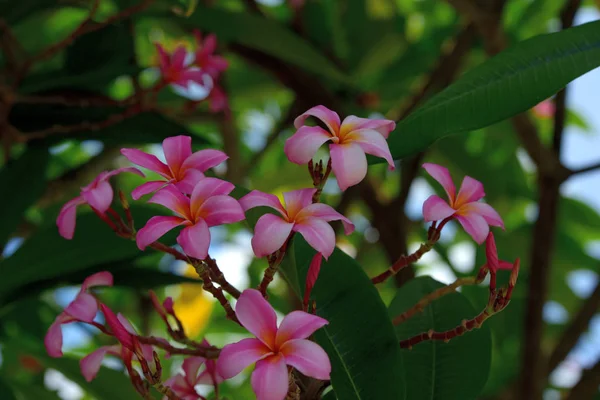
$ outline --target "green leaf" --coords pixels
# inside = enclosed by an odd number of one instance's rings
[[[189,28],[195,28],[215,33],[221,41],[237,43],[262,52],[298,66],[316,74],[348,84],[348,77],[342,72],[326,57],[305,40],[284,26],[274,20],[240,12],[233,12],[211,7],[210,8],[199,5],[191,17],[181,19],[181,24]]]
[[[42,227],[38,233],[29,239],[9,258],[0,263],[0,272],[4,277],[0,282],[0,299],[5,299],[9,295],[18,291],[26,285],[49,279],[58,278],[66,274],[87,269],[95,266],[133,258],[141,253],[134,242],[119,237],[100,220],[94,213],[89,212],[78,215],[76,231],[73,240],[66,240],[59,235],[56,226],[53,224]],[[138,226],[142,226],[151,216],[156,215],[156,210],[147,206],[132,207],[132,213]],[[172,243],[172,234],[163,239],[165,243]]]
[[[40,400],[61,400],[57,393],[49,390],[41,386],[34,385],[16,384],[15,389],[19,400],[27,400],[31,399]],[[0,398],[4,399],[4,397],[0,397]],[[10,398],[6,399],[10,400]]]
[[[17,398],[11,387],[8,383],[7,384],[1,376],[0,379],[0,399],[7,400],[17,400]]]
[[[28,209],[43,192],[45,188],[45,178],[46,170],[50,157],[48,150],[40,144],[29,146],[25,152],[16,160],[12,161],[0,170],[0,187],[7,191],[4,195],[0,196],[0,241],[0,249],[5,244],[9,237],[16,229],[23,217],[24,212]]]
[[[402,158],[423,150],[442,137],[455,133],[464,132],[487,126],[527,110],[564,87],[567,83],[600,65],[600,20],[556,33],[538,36],[519,43],[492,58],[465,74],[455,83],[432,98],[421,107],[398,124],[397,132],[392,134],[389,141],[390,148],[395,159]]]
[[[376,289],[362,269],[351,257],[336,249],[327,262],[323,262],[319,276],[311,294],[311,300],[316,301],[317,309],[316,314],[328,320],[329,324],[315,333],[316,340],[325,350],[329,356],[332,364],[331,382],[337,397],[345,400],[358,399],[405,399],[404,370],[399,346],[385,308]],[[304,282],[314,252],[301,237],[296,236],[293,241],[299,277]]]
[[[412,399],[468,400],[476,398],[486,384],[491,362],[491,339],[488,327],[484,324],[481,329],[472,331],[447,343],[436,341],[420,343],[410,350],[403,350],[404,362],[411,367],[406,369],[406,378],[407,398]],[[458,326],[462,320],[474,317],[477,313],[468,300],[461,293],[452,293],[426,307],[424,311],[395,327],[399,341],[429,330],[444,331]],[[428,277],[419,277],[409,282],[399,289],[389,308],[389,314],[392,318],[408,310],[424,296],[444,285]]]
[[[12,0],[0,0],[0,14],[5,21],[10,24],[15,24],[20,20],[28,17],[35,13],[57,6],[57,2],[53,0],[22,1],[16,2]]]

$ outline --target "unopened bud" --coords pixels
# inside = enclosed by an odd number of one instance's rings
[[[520,260],[521,259],[517,258],[514,263],[513,266],[510,276],[509,281],[509,288],[513,288],[516,285],[520,267]]]
[[[130,207],[125,195],[120,189],[119,191],[119,195],[120,201],[124,210],[129,209]]]

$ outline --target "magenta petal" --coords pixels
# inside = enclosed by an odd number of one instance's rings
[[[449,172],[447,168],[436,164],[430,163],[425,163],[421,166],[443,187],[450,200],[450,201],[454,201],[456,189],[452,179]]]
[[[301,234],[304,238],[314,249],[323,254],[323,257],[326,259],[332,254],[335,247],[335,233],[329,223],[317,218],[306,218],[295,224],[293,230]]]
[[[395,169],[394,161],[390,152],[389,147],[384,137],[378,132],[372,129],[359,129],[347,135],[347,139],[356,143],[362,148],[364,152],[384,159],[388,162],[390,171],[391,170]]]
[[[272,306],[267,302],[259,291],[254,289],[245,289],[236,303],[235,312],[240,322],[247,330],[253,334],[267,346],[272,349],[275,343],[275,338],[277,331],[277,320],[275,312]]]
[[[502,219],[498,213],[488,204],[479,202],[473,202],[465,205],[460,209],[467,209],[469,213],[473,212],[478,214],[482,216],[486,221],[489,225],[501,227],[504,230],[504,225]]]
[[[101,213],[106,212],[110,206],[113,200],[114,195],[112,187],[108,181],[103,181],[98,183],[96,187],[86,190],[82,190],[82,196],[87,203],[92,207]]]
[[[390,132],[394,130],[396,125],[394,121],[385,119],[374,119],[362,118],[354,116],[347,116],[342,122],[340,130],[343,132],[349,132],[353,131],[366,129],[373,130],[382,135],[384,139],[387,139],[390,133]]]
[[[211,238],[207,223],[201,218],[195,223],[195,224],[187,227],[182,230],[177,238],[177,242],[182,248],[187,255],[198,259],[205,259],[207,256]]]
[[[423,214],[425,222],[438,221],[442,220],[452,215],[457,211],[449,206],[447,202],[436,195],[432,195],[424,202],[423,207]]]
[[[80,321],[87,322],[92,322],[97,312],[98,308],[97,300],[91,294],[84,292],[80,292],[73,301],[65,308],[64,312],[68,314],[74,318]]]
[[[465,216],[459,215],[456,217],[465,230],[478,244],[482,244],[485,240],[489,232],[489,226],[483,217],[477,214],[470,214]]]
[[[172,55],[171,60],[171,65],[173,69],[179,70],[183,69],[185,60],[186,58],[187,52],[184,46],[178,46]]]
[[[188,169],[190,168],[199,170],[203,172],[220,164],[228,159],[228,156],[223,152],[218,150],[210,149],[204,149],[206,150],[201,150],[194,153],[185,160],[182,165],[182,169]]]
[[[140,250],[144,250],[149,245],[153,243],[169,231],[185,222],[184,220],[178,217],[170,216],[155,216],[150,219],[143,228],[142,228],[137,232],[136,239],[137,245]]]
[[[288,392],[288,373],[284,357],[280,355],[273,355],[257,362],[256,367],[251,376],[251,383],[253,390],[257,396],[257,400],[284,400]]]
[[[197,215],[201,215],[208,225],[210,227],[224,224],[228,224],[238,222],[244,220],[245,216],[241,206],[240,207],[239,202],[232,197],[223,195],[219,195],[211,197],[204,202],[198,211]]]
[[[321,253],[316,253],[310,263],[305,282],[305,288],[303,300],[303,305],[305,309],[308,307],[310,296],[313,288],[316,283],[321,267],[323,257]],[[277,340],[279,342],[281,337],[280,333],[282,332],[281,327],[278,331]]]
[[[118,318],[111,309],[102,304],[100,306],[105,318],[107,324],[110,328],[113,334],[118,341],[126,348],[134,352],[133,345],[133,341],[132,334],[126,329]]]
[[[173,174],[176,176],[185,160],[192,155],[191,146],[191,137],[183,135],[166,138],[163,142],[163,149],[166,161]],[[185,50],[183,50],[183,56],[185,59]]]
[[[102,361],[108,352],[113,353],[118,351],[118,346],[104,346],[99,348],[80,360],[80,368],[83,375],[87,382],[91,382],[96,376],[101,366]]]
[[[484,188],[482,183],[466,175],[462,183],[456,198],[456,203],[462,205],[480,200],[482,198],[485,196]]]
[[[113,277],[111,273],[107,271],[102,271],[89,276],[85,279],[82,284],[81,289],[82,292],[86,290],[91,287],[102,286],[113,286]]]
[[[298,221],[302,220],[303,218],[310,217],[315,217],[327,221],[341,220],[343,224],[345,233],[347,235],[351,234],[354,230],[354,224],[347,218],[341,214],[337,212],[334,208],[328,205],[320,203],[314,203],[316,204],[311,204],[301,210],[301,211],[296,217]]]
[[[251,242],[254,252],[257,257],[263,257],[273,253],[279,249],[285,243],[291,232],[294,225],[295,224],[286,222],[280,217],[273,214],[265,214],[259,218],[255,226],[254,235]]]
[[[507,261],[501,260],[500,259],[498,266],[499,269],[506,270],[511,270],[514,268],[514,264]]]
[[[155,46],[157,50],[159,57],[159,65],[162,73],[164,74],[164,70],[168,67],[170,63],[169,56],[161,45],[155,42]]]
[[[493,271],[495,271],[498,269],[499,263],[497,252],[497,248],[495,243],[495,239],[493,233],[489,232],[486,239],[486,256],[488,268]]]
[[[167,185],[162,189],[155,193],[153,197],[147,203],[159,204],[177,213],[184,218],[189,217],[190,200],[173,185]]]
[[[196,214],[198,210],[207,199],[213,196],[220,195],[227,195],[236,187],[231,183],[217,178],[207,177],[198,182],[192,191],[190,203],[192,212]]]
[[[187,195],[191,195],[195,187],[201,180],[205,178],[205,175],[200,170],[192,169],[187,169],[183,174],[183,178],[178,181],[174,183],[178,190]]]
[[[303,339],[297,339],[286,342],[281,348],[281,353],[284,355],[286,364],[290,365],[299,370],[304,375],[322,380],[330,380],[331,364],[327,354],[319,345],[311,341]]]
[[[65,204],[61,209],[56,221],[59,232],[61,236],[67,239],[72,239],[73,237],[76,224],[76,210],[77,206],[86,203],[82,196],[78,196]]]
[[[261,192],[257,190],[254,190],[249,193],[241,198],[240,198],[239,202],[242,207],[244,211],[257,207],[263,206],[272,208],[280,212],[280,214],[283,216],[287,215],[278,197],[274,195]]]
[[[302,311],[292,311],[292,312],[285,316],[278,330],[276,338],[278,345],[281,345],[289,340],[300,339],[305,339],[312,335],[315,331],[328,324],[328,321],[315,315]]]
[[[340,188],[343,192],[349,187],[357,184],[365,178],[367,171],[367,162],[365,154],[362,148],[356,143],[341,144],[330,144],[330,151],[333,171],[335,174]]]
[[[260,340],[253,338],[244,339],[236,343],[226,345],[222,350],[217,361],[217,370],[219,375],[226,379],[231,378],[237,375],[249,366],[268,355],[270,351]]]
[[[287,213],[292,219],[297,214],[303,209],[311,204],[313,196],[316,193],[317,189],[311,188],[307,188],[283,193],[283,196]]]
[[[145,177],[144,173],[143,173],[138,169],[134,167],[123,167],[117,169],[105,172],[99,175],[99,181],[103,181],[107,180],[113,176],[126,172],[133,173],[142,177]]]
[[[61,328],[62,322],[59,315],[49,328],[45,336],[44,340],[44,344],[47,352],[51,357],[58,358],[63,356],[62,349],[62,332]]]
[[[204,363],[206,359],[202,357],[188,357],[183,361],[182,368],[185,374],[185,378],[187,382],[191,387],[195,386],[196,377],[200,368]]]
[[[134,200],[137,200],[143,196],[154,192],[159,190],[169,183],[165,181],[149,181],[139,186],[132,191],[131,195]]]
[[[332,134],[338,133],[340,128],[340,120],[339,115],[335,112],[322,105],[320,105],[311,108],[304,113],[297,117],[294,122],[294,127],[299,128],[303,125],[305,120],[310,116],[320,119],[328,128]]]
[[[286,140],[284,147],[284,152],[290,161],[297,164],[306,164],[312,159],[319,148],[326,142],[332,138],[331,134],[320,127],[314,126],[316,127],[301,126],[296,133]]]
[[[160,174],[165,178],[169,178],[171,175],[169,168],[155,156],[141,151],[137,149],[129,148],[121,148],[121,153],[132,163],[151,170]]]

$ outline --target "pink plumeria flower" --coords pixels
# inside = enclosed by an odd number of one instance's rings
[[[241,324],[256,337],[242,340],[224,347],[217,361],[217,370],[224,379],[228,379],[239,374],[243,370],[252,364],[257,363],[250,380],[258,400],[283,400],[288,392],[288,372],[286,365],[293,367],[307,376],[323,380],[330,379],[331,366],[328,356],[321,347],[307,338],[329,322],[324,319],[302,311],[294,311],[287,315],[277,328],[276,312],[257,290],[247,289],[241,295],[236,305],[235,312]]]
[[[490,287],[494,290],[496,287],[496,277],[498,269],[505,270],[512,270],[514,265],[507,261],[499,260],[494,235],[490,231],[486,239],[486,258],[487,260],[486,265],[490,273]]]
[[[139,249],[143,250],[169,231],[179,226],[184,226],[176,240],[186,254],[197,259],[207,258],[210,239],[209,227],[237,222],[245,218],[244,213],[239,203],[233,197],[227,196],[234,188],[233,184],[216,178],[206,177],[199,181],[193,190],[189,198],[183,194],[173,186],[168,186],[160,190],[148,202],[159,204],[175,212],[177,216],[154,216],[147,223],[137,234],[136,239]]]
[[[100,173],[89,185],[81,188],[81,195],[68,202],[62,207],[56,221],[60,235],[67,239],[72,239],[74,234],[76,223],[76,210],[79,205],[87,204],[100,213],[103,214],[109,209],[114,197],[114,193],[112,187],[109,182],[109,178],[123,172],[129,172],[137,174],[144,177],[144,174],[136,168],[131,167],[128,167]]]
[[[155,45],[157,49],[159,57],[159,68],[163,82],[184,89],[188,88],[191,81],[203,86],[207,85],[206,78],[206,74],[199,68],[191,66],[191,60],[188,60],[187,51],[184,46],[178,46],[175,50],[173,54],[168,54],[160,44],[156,43]]]
[[[470,236],[480,245],[484,242],[489,232],[489,226],[497,226],[504,229],[504,225],[500,215],[489,205],[478,201],[486,195],[482,183],[468,176],[464,178],[457,195],[456,189],[449,172],[447,168],[431,163],[426,163],[422,166],[432,177],[442,185],[448,197],[448,202],[435,195],[430,196],[423,204],[423,213],[425,222],[438,221],[451,217],[456,218]]]
[[[217,40],[214,34],[207,35],[203,41],[202,34],[197,30],[195,34],[198,46],[195,55],[194,64],[201,68],[201,70],[208,74],[213,80],[217,79],[221,72],[227,69],[229,63],[222,57],[214,54],[217,46]]]
[[[240,203],[245,211],[255,207],[264,206],[275,209],[281,215],[267,214],[260,217],[256,224],[252,244],[254,252],[257,257],[263,257],[273,253],[281,248],[293,231],[301,234],[312,247],[322,254],[327,259],[332,253],[335,247],[335,232],[327,222],[341,219],[346,235],[354,232],[354,226],[350,220],[327,205],[319,203],[312,204],[312,198],[317,189],[302,189],[283,193],[285,207],[275,195],[263,193],[255,190],[240,199]]]
[[[229,157],[220,150],[206,149],[192,153],[191,143],[192,137],[180,135],[163,140],[163,150],[167,164],[160,161],[157,157],[133,148],[121,148],[121,153],[132,163],[156,172],[166,180],[151,181],[144,184],[132,191],[132,197],[136,200],[142,196],[156,191],[169,183],[175,184],[184,194],[190,194],[198,181],[204,177],[204,172],[220,164]]]
[[[211,359],[206,359],[202,357],[189,357],[184,360],[182,367],[183,373],[180,373],[168,379],[164,384],[169,387],[183,400],[197,400],[202,397],[196,390],[196,385],[207,385],[216,386],[224,380],[219,374],[216,367],[216,361]],[[205,339],[202,344],[206,346],[211,346]],[[205,368],[200,373],[200,368],[204,365]]]
[[[224,90],[220,86],[215,84],[212,89],[208,96],[209,106],[211,112],[216,113],[223,111],[223,112],[228,113],[229,111],[229,107],[228,98]]]
[[[343,191],[363,180],[367,172],[367,161],[365,153],[383,158],[388,162],[390,170],[394,170],[394,163],[386,140],[395,127],[395,121],[383,119],[367,119],[354,116],[347,116],[342,123],[337,113],[321,105],[312,108],[296,118],[294,124],[298,131],[287,140],[284,147],[284,151],[291,162],[298,164],[306,164],[312,159],[319,148],[327,142],[331,142],[329,146],[333,172],[334,172],[341,190]],[[304,122],[310,116],[316,117],[327,126],[327,130],[317,126],[303,126]]]
[[[76,297],[57,317],[50,327],[45,337],[44,342],[47,352],[50,356],[55,358],[62,357],[62,334],[61,325],[76,322],[81,322],[92,323],[98,311],[98,302],[96,298],[88,292],[89,288],[100,286],[113,286],[113,277],[110,272],[104,271],[92,275],[85,279]]]

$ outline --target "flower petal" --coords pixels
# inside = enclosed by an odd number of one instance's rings
[[[251,383],[253,390],[257,396],[257,400],[284,400],[288,392],[288,373],[284,357],[280,355],[273,355],[257,362],[256,367],[251,376]]]
[[[56,222],[59,232],[61,236],[67,239],[72,239],[73,237],[76,224],[76,209],[78,205],[85,204],[85,201],[81,195],[75,198],[64,204],[57,218]]]
[[[198,182],[194,188],[191,195],[190,206],[193,214],[197,215],[198,210],[206,200],[213,196],[220,195],[227,195],[236,187],[231,183],[217,178],[207,177]]]
[[[478,244],[482,244],[485,240],[489,232],[489,226],[483,217],[478,214],[469,214],[467,215],[458,215],[456,217],[465,230]]]
[[[107,271],[102,271],[91,275],[84,280],[81,287],[81,292],[85,291],[89,288],[99,286],[113,286],[114,281],[111,273]]]
[[[263,206],[272,208],[278,211],[283,216],[287,215],[278,197],[274,195],[261,192],[257,190],[254,190],[249,193],[241,198],[240,198],[239,202],[245,212],[252,208]]]
[[[44,344],[47,352],[51,357],[58,358],[63,356],[62,349],[62,344],[63,342],[61,326],[63,322],[61,320],[59,315],[49,328],[45,336],[44,340]]]
[[[387,139],[391,131],[395,129],[396,125],[394,121],[385,119],[374,119],[362,118],[354,116],[347,116],[342,123],[340,129],[342,135],[354,131],[366,129],[373,130],[375,131]]]
[[[314,249],[323,254],[323,256],[326,260],[333,252],[335,247],[335,233],[332,227],[326,222],[317,218],[306,218],[294,225],[293,230],[301,234],[304,238]]]
[[[178,136],[170,137],[165,139],[162,144],[165,157],[168,165],[174,176],[177,176],[180,168],[185,160],[192,155],[191,146],[191,136],[180,135]],[[185,59],[185,49],[181,48],[177,49],[175,54],[177,55],[179,50],[183,49],[183,56]]]
[[[102,346],[96,350],[86,356],[80,360],[80,366],[81,372],[87,382],[91,382],[96,376],[99,371],[102,362],[107,353],[110,353],[114,354],[120,351],[119,346]]]
[[[198,210],[196,215],[204,219],[209,227],[225,224],[235,223],[245,219],[244,213],[238,201],[232,197],[223,195],[216,196],[213,196],[206,200]]]
[[[195,187],[201,180],[205,178],[205,175],[200,170],[192,169],[187,169],[183,174],[183,178],[178,181],[174,183],[178,190],[187,195],[191,195]]]
[[[207,223],[201,217],[195,224],[187,227],[182,230],[177,238],[177,242],[182,248],[185,253],[190,256],[199,259],[205,259],[207,256],[211,238]]]
[[[448,203],[437,195],[432,195],[424,202],[423,207],[423,214],[425,222],[437,221],[442,220],[453,215],[456,211],[448,205]]]
[[[485,219],[488,224],[492,226],[496,226],[500,227],[504,230],[504,225],[502,219],[498,213],[488,204],[479,202],[472,202],[466,204],[460,208],[460,213],[475,213],[481,215]]]
[[[121,148],[121,154],[127,158],[132,163],[148,169],[158,173],[164,177],[169,178],[171,177],[171,173],[167,165],[162,162],[155,156],[141,151],[137,149],[131,148]]]
[[[199,170],[203,172],[220,164],[225,161],[229,158],[224,152],[218,150],[210,149],[204,149],[196,152],[191,155],[183,162],[182,167],[184,169],[195,169]]]
[[[309,302],[311,293],[313,288],[316,283],[321,267],[323,255],[317,252],[311,261],[307,274],[305,282],[305,286],[303,302],[303,308],[308,309]],[[280,341],[280,335],[281,329],[278,329],[278,335],[277,340]]]
[[[149,181],[139,186],[132,191],[131,195],[134,200],[137,200],[143,196],[157,191],[164,187],[169,183],[165,181]]]
[[[99,304],[104,315],[106,321],[116,339],[126,348],[134,352],[133,345],[133,341],[132,334],[126,329],[118,318],[110,308],[103,304]]]
[[[147,203],[159,204],[177,213],[182,217],[186,218],[190,218],[190,200],[173,185],[167,185],[162,189],[155,193],[153,197]]]
[[[305,120],[310,116],[315,117],[319,119],[327,126],[331,133],[337,136],[340,128],[340,119],[339,115],[335,112],[322,105],[318,105],[308,110],[304,113],[297,117],[294,122],[294,126],[298,129],[303,125]]]
[[[311,341],[303,339],[289,340],[279,349],[284,356],[286,364],[290,365],[299,370],[304,375],[322,380],[330,380],[331,364],[327,354],[319,345]]]
[[[442,186],[449,198],[450,202],[453,202],[455,198],[455,193],[456,189],[450,174],[447,168],[436,164],[430,163],[425,163],[421,166]]]
[[[265,214],[259,218],[255,226],[254,235],[251,242],[254,253],[258,257],[263,257],[273,253],[279,249],[284,244],[291,232],[294,225],[293,223],[288,223],[281,218],[273,214]]]
[[[217,362],[217,370],[219,375],[226,379],[232,378],[237,375],[249,366],[268,355],[270,351],[260,340],[253,338],[244,339],[236,343],[227,345],[222,349]]]
[[[275,339],[277,331],[277,318],[273,307],[267,302],[259,291],[254,289],[247,289],[242,292],[236,304],[235,312],[240,322],[247,330],[253,334],[267,346],[272,349],[275,343]]]
[[[283,193],[283,196],[285,204],[285,208],[290,218],[294,218],[300,211],[312,203],[312,199],[314,194],[316,193],[317,189],[313,188],[307,188]]]
[[[365,154],[362,148],[357,143],[348,143],[346,144],[330,144],[330,151],[333,171],[335,174],[340,188],[343,192],[349,187],[357,184],[365,178],[367,171],[367,162]]]
[[[101,181],[105,181],[112,177],[113,176],[126,172],[133,173],[142,177],[145,177],[144,173],[143,173],[138,169],[134,167],[124,167],[109,171],[105,171],[105,172],[99,175],[98,180]]]
[[[185,374],[186,381],[191,387],[195,386],[195,382],[198,375],[199,368],[203,365],[206,359],[202,357],[188,357],[183,361],[182,368]]]
[[[155,46],[157,50],[159,57],[159,65],[162,73],[169,66],[170,62],[169,57],[165,50],[164,49],[159,43],[155,43]]]
[[[68,314],[79,321],[88,322],[88,323],[92,322],[98,310],[98,304],[96,298],[90,294],[85,292],[80,292],[73,301],[65,308],[64,312]]]
[[[150,219],[143,228],[138,231],[136,237],[136,242],[139,249],[144,250],[149,245],[153,243],[169,231],[185,222],[184,220],[178,217],[170,216],[155,216]]]
[[[312,159],[319,148],[326,142],[332,138],[331,134],[326,131],[322,128],[317,126],[313,127],[303,126],[298,129],[296,133],[286,140],[284,147],[284,151],[290,162],[298,164],[306,164]]]
[[[302,220],[304,218],[309,217],[313,217],[321,219],[327,221],[341,220],[344,227],[345,234],[347,235],[351,234],[354,230],[354,224],[346,217],[340,213],[339,213],[332,207],[328,205],[320,203],[314,203],[316,204],[311,204],[301,210],[296,217],[298,221]]]
[[[388,144],[380,132],[372,129],[360,129],[350,133],[346,136],[346,140],[348,140],[358,144],[362,148],[364,152],[384,159],[388,162],[390,171],[395,169],[394,161],[390,152]]]
[[[289,340],[301,339],[305,339],[312,335],[315,331],[328,324],[328,321],[315,315],[302,311],[297,310],[292,312],[285,316],[278,330],[276,337],[276,343],[280,346]]]
[[[493,271],[497,270],[499,266],[499,262],[498,258],[497,249],[494,236],[492,232],[489,232],[486,239],[486,257],[488,268]]]
[[[82,191],[82,196],[87,203],[92,207],[101,213],[106,212],[110,206],[113,200],[114,194],[112,187],[108,181],[100,181],[95,188],[88,189]]]
[[[187,52],[184,46],[178,46],[172,55],[171,60],[171,67],[176,70],[180,70],[183,69],[186,57],[187,56]]]
[[[463,180],[455,201],[457,208],[468,203],[474,202],[479,200],[485,196],[484,188],[482,183],[466,175]]]

